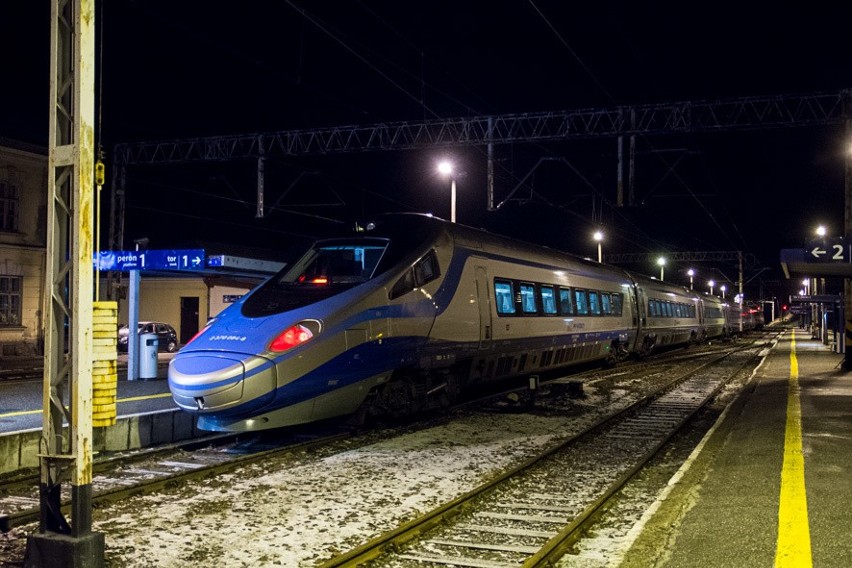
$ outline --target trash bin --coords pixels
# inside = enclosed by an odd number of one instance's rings
[[[140,334],[139,374],[139,379],[157,379],[158,350],[158,335],[150,333]]]

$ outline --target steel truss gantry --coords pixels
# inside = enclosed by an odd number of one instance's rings
[[[200,161],[220,161],[262,157],[311,155],[362,151],[403,150],[424,147],[543,142],[632,135],[656,135],[831,124],[842,124],[852,90],[842,90],[826,93],[723,99],[711,101],[689,101],[666,104],[623,106],[601,109],[589,109],[428,120],[419,122],[407,121],[249,134],[203,137],[187,139],[116,144],[114,158],[116,166],[146,164],[165,164]]]
[[[696,252],[666,252],[664,255],[667,261],[680,262],[739,262],[742,257],[742,252],[738,251],[698,251]],[[659,253],[623,253],[619,254],[610,254],[604,255],[605,262],[613,264],[629,264],[650,263],[656,260],[660,255]]]
[[[600,137],[631,137],[631,142],[636,135],[657,135],[843,124],[849,114],[851,89],[829,92],[624,106],[610,108],[437,119],[414,122],[407,121],[284,131],[117,144],[113,153],[115,167],[111,187],[110,247],[115,250],[123,250],[126,170],[129,166],[254,159],[257,164],[257,217],[264,217],[264,161],[269,157],[299,156],[354,152],[414,149],[422,147],[488,145],[487,208],[494,211],[493,146],[497,144],[567,141]]]

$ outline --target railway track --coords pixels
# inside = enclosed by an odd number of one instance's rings
[[[141,494],[154,492],[169,484],[177,482],[190,482],[230,471],[238,467],[260,462],[290,453],[307,451],[353,436],[349,431],[320,431],[310,434],[296,430],[273,441],[266,433],[212,435],[203,439],[154,448],[146,451],[128,453],[96,461],[93,467],[93,504],[97,505]],[[38,471],[28,471],[4,480],[0,485],[0,532],[4,532],[39,520]],[[67,514],[70,509],[70,488],[65,485],[62,496],[63,512]]]
[[[322,568],[363,565],[396,567],[461,566],[480,568],[551,566],[580,538],[611,499],[652,459],[695,413],[710,401],[729,378],[756,356],[760,346],[749,346],[719,356],[673,380],[649,400],[643,400],[612,416],[606,417],[582,432],[458,498],[323,564]]]
[[[95,503],[121,499],[131,495],[153,492],[170,483],[182,481],[187,482],[225,472],[237,467],[274,458],[288,452],[311,449],[351,436],[351,432],[328,434],[306,434],[300,429],[293,429],[283,438],[270,443],[267,435],[216,435],[201,439],[96,460],[94,466],[93,487]],[[0,532],[7,532],[11,529],[36,521],[39,515],[38,472],[32,470],[0,481]],[[631,374],[646,369],[656,368],[674,358],[682,359],[684,355],[676,355],[669,351],[639,365],[630,367]],[[489,394],[485,397],[464,403],[457,408],[474,408],[487,400],[499,399],[510,393],[523,390],[518,388]],[[568,377],[569,380],[603,379],[611,375],[624,373],[618,370],[596,371]],[[429,426],[448,417],[427,419],[420,424]],[[707,356],[706,351],[691,353],[688,358],[693,359]],[[69,496],[63,494],[63,503],[68,502]]]

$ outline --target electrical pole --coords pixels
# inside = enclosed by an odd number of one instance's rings
[[[95,153],[94,134],[94,0],[51,0],[51,40],[48,178],[48,209],[44,312],[45,338],[43,404],[43,438],[40,445],[40,515],[38,532],[28,537],[25,565],[29,567],[98,568],[104,565],[104,534],[92,532],[92,499],[93,269],[93,205]],[[66,521],[61,510],[62,484],[69,478],[71,482],[71,519]],[[67,406],[63,399],[66,391],[70,397]]]

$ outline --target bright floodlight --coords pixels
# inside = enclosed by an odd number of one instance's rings
[[[816,230],[816,234],[821,237],[823,237],[826,235],[827,231],[825,227],[821,225]]]
[[[663,266],[666,264],[666,261],[664,257],[659,257],[657,260],[657,264],[662,267]]]
[[[447,161],[441,161],[438,165],[438,171],[442,174],[447,175],[451,174],[453,170],[453,166],[451,162]]]
[[[688,276],[693,277],[695,275],[695,271],[693,269],[689,269],[687,272]]]
[[[602,232],[600,231],[596,231],[593,235],[593,237],[596,242],[600,242],[602,241],[604,236]]]

